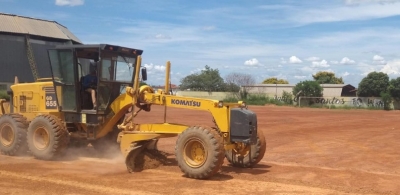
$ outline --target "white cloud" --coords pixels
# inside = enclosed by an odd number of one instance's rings
[[[147,70],[151,72],[152,70],[162,72],[163,70],[164,72],[166,67],[162,65],[154,65],[151,63],[149,64],[144,64],[144,66]]]
[[[369,64],[362,62],[360,62],[357,66],[358,69],[362,71],[361,75],[364,76],[368,75],[369,73],[375,71],[379,71],[373,66],[372,66]]]
[[[303,79],[307,77],[305,76],[295,75],[297,76],[293,76],[297,79]]]
[[[400,74],[400,60],[393,60],[395,61],[390,61],[379,71],[385,73],[389,75],[396,75]]]
[[[349,57],[344,57],[340,62],[340,64],[344,64],[348,65],[351,64],[355,64],[355,61],[348,58]]]
[[[61,6],[75,6],[82,5],[84,4],[84,0],[56,0],[55,3],[56,5]]]
[[[156,34],[155,36],[151,37],[148,38],[162,39],[171,39],[171,37],[167,35],[161,34]]]
[[[191,72],[189,73],[192,74],[200,72],[203,70],[205,70],[205,68],[198,68],[194,70],[189,71]]]
[[[154,68],[155,70],[160,71],[165,71],[166,67],[162,65],[155,65]]]
[[[330,61],[331,64],[339,64],[339,62],[337,61]]]
[[[147,70],[151,70],[153,68],[153,64],[144,64],[144,66]]]
[[[346,76],[350,75],[350,73],[346,71],[346,73],[345,71],[342,75],[342,77],[346,77]]]
[[[291,56],[289,59],[289,63],[295,64],[299,63],[303,63],[302,62],[299,58],[295,56]]]
[[[255,58],[248,60],[244,62],[245,65],[250,66],[256,66],[260,64],[258,60]]]
[[[310,57],[305,59],[307,61],[318,61],[321,59],[318,57]]]
[[[375,65],[363,63],[358,64],[360,71],[361,69],[362,73],[361,75],[364,76],[368,75],[370,72],[374,72],[374,71],[378,72],[382,72],[388,74],[389,76],[392,75],[396,75],[396,76],[400,75],[400,59],[395,59],[397,60],[392,60],[387,62],[383,67],[381,66],[378,67]],[[379,68],[380,67],[382,68]]]
[[[357,6],[335,6],[314,8],[302,11],[293,12],[295,13],[290,16],[290,20],[295,23],[306,24],[324,22],[332,22],[347,21],[364,20],[378,18],[383,18],[392,16],[396,16],[400,15],[400,9],[396,6],[386,3],[381,3],[384,1],[379,1],[366,0],[370,3],[364,4],[357,4],[353,3],[347,5],[359,5]],[[396,1],[392,1],[393,3]]]
[[[374,55],[373,58],[374,61],[380,61],[384,60],[384,58],[378,55]]]
[[[386,63],[385,59],[381,56],[377,55],[374,55],[373,58],[373,64],[381,65],[385,65]]]
[[[312,66],[310,67],[316,67],[314,68],[319,67],[329,67],[330,66],[326,60],[323,60],[319,62],[318,61],[314,62],[312,62]]]
[[[350,5],[358,4],[375,3],[385,4],[388,3],[395,3],[400,2],[400,0],[345,0],[345,4]]]

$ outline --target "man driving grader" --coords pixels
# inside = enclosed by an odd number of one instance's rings
[[[169,93],[170,63],[166,63],[166,70],[165,89],[156,91],[148,85],[139,86],[140,79],[145,81],[147,77],[146,69],[141,66],[141,58],[142,50],[106,44],[97,45],[62,45],[48,51],[51,66],[52,78],[43,78],[31,83],[17,83],[11,86],[9,112],[4,111],[0,117],[0,151],[6,155],[17,155],[27,150],[37,159],[50,160],[63,155],[65,151],[72,141],[85,143],[90,142],[94,148],[100,149],[106,141],[111,141],[119,144],[120,149],[125,158],[127,169],[132,172],[135,168],[137,155],[147,150],[154,150],[158,139],[168,137],[177,136],[175,150],[176,160],[182,172],[189,178],[204,179],[211,177],[220,170],[225,158],[235,167],[251,167],[257,164],[263,158],[266,147],[265,139],[261,131],[258,131],[256,114],[249,110],[244,102],[228,103],[216,100],[174,96]],[[140,111],[151,112],[151,105],[208,111],[213,117],[215,127],[200,126],[170,123],[166,122],[167,109],[164,110],[164,123],[142,124],[135,123],[135,118]],[[90,94],[86,92],[82,85],[83,76],[90,72],[95,67],[97,74],[96,105],[91,100]],[[97,61],[97,66],[91,67],[91,60]]]

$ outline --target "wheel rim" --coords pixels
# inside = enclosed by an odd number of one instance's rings
[[[33,142],[35,147],[40,150],[43,150],[47,148],[49,144],[50,140],[49,134],[48,134],[47,130],[43,127],[39,127],[35,129],[33,138]]]
[[[15,135],[14,134],[13,128],[8,123],[3,125],[0,128],[0,132],[1,138],[0,138],[2,145],[8,147],[13,144]]]
[[[201,140],[194,138],[187,141],[184,148],[184,159],[187,165],[188,165],[195,168],[198,167],[200,167],[206,162],[207,158],[207,152],[205,149],[204,144]]]

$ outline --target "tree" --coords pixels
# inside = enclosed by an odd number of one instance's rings
[[[335,73],[325,71],[322,71],[318,72],[314,75],[312,75],[315,81],[316,81],[320,84],[344,84],[343,79],[341,77],[339,78],[335,76]]]
[[[359,84],[357,94],[358,92],[358,96],[365,97],[380,97],[381,92],[386,92],[388,88],[389,84],[389,78],[387,74],[386,73],[378,72],[375,71],[370,73],[364,78],[363,78]]]
[[[293,93],[297,98],[297,96],[314,97],[321,97],[323,89],[317,81],[309,81],[305,80],[307,81],[303,81],[297,84],[296,85],[293,89]]]
[[[396,78],[398,79],[392,79],[389,83],[388,91],[391,96],[391,98],[392,96],[395,100],[400,101],[400,77]]]
[[[266,79],[261,83],[264,84],[289,84],[289,82],[287,80],[281,79],[278,80],[276,77],[271,77]]]
[[[249,90],[251,90],[256,82],[253,76],[249,74],[241,73],[230,73],[225,77],[226,87],[227,91],[232,92],[238,98],[246,98]],[[242,87],[242,90],[240,90],[240,87]]]
[[[389,92],[381,92],[380,94],[382,101],[384,104],[384,109],[386,110],[390,110],[390,103],[391,103],[393,98],[392,97]]]
[[[213,69],[206,65],[204,70],[203,71],[202,69],[200,73],[195,73],[187,76],[182,79],[181,78],[181,82],[180,89],[185,90],[190,89],[188,90],[197,91],[224,91],[226,86],[225,85],[223,78],[221,77],[218,69]]]

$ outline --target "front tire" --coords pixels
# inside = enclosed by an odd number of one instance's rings
[[[53,115],[40,115],[32,120],[28,128],[28,137],[27,135],[29,149],[35,158],[43,160],[50,160],[56,157],[63,155],[68,146],[69,141],[69,137],[67,129],[65,125],[62,120],[57,117]]]
[[[215,130],[211,128],[207,127],[199,126],[194,126],[187,129],[179,135],[176,144],[175,152],[178,165],[186,177],[198,179],[206,179],[212,176],[217,173],[220,169],[223,163],[224,159],[224,151],[223,140],[219,133]]]
[[[240,167],[245,168],[252,167],[260,162],[262,158],[263,158],[266,151],[266,141],[263,132],[258,130],[257,133],[257,140],[256,144],[250,145],[248,145],[244,148],[238,149],[238,148],[225,151],[225,155],[230,164],[235,167]],[[250,156],[249,155],[249,151],[250,153],[251,151]]]
[[[26,132],[28,125],[27,119],[23,116],[19,114],[7,114],[0,117],[0,152],[6,155],[13,156],[23,153],[27,151],[27,147],[26,138],[27,134]]]

